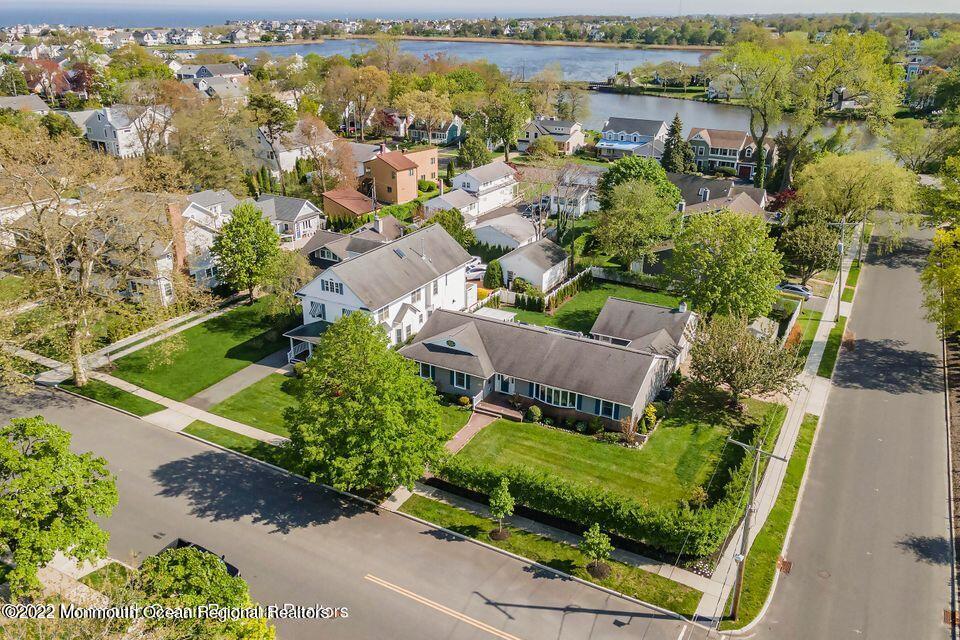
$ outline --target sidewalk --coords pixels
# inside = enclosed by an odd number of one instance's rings
[[[199,392],[183,402],[199,409],[208,409],[234,395],[244,389],[275,373],[288,373],[294,370],[287,360],[287,349],[282,349],[250,365]]]

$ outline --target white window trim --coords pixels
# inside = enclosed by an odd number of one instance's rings
[[[453,370],[453,387],[459,389],[466,390],[467,388],[468,374]],[[457,384],[458,376],[463,376],[463,385]]]

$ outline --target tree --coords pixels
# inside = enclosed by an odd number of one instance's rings
[[[92,344],[91,328],[101,321],[109,308],[119,305],[131,292],[130,281],[155,275],[156,259],[152,252],[156,245],[166,246],[173,237],[163,204],[156,196],[131,191],[129,183],[122,177],[117,162],[106,154],[98,154],[78,140],[64,137],[54,139],[8,127],[0,127],[0,201],[22,203],[19,217],[9,216],[0,220],[0,235],[15,243],[18,251],[0,254],[0,269],[17,272],[29,269],[32,299],[45,300],[41,314],[49,321],[32,323],[28,328],[16,331],[13,340],[22,346],[39,340],[51,341],[71,365],[75,384],[82,387],[88,381],[83,356]],[[130,318],[139,320],[156,312],[153,305],[140,304]],[[149,291],[140,293],[141,304],[152,301]],[[42,264],[45,268],[31,269],[33,264]]]
[[[193,182],[189,173],[177,157],[168,155],[146,155],[141,157],[128,159],[124,163],[124,169],[130,180],[131,187],[136,190],[156,193],[171,192],[188,192],[192,190]]]
[[[0,96],[14,96],[27,95],[29,92],[24,75],[16,64],[4,64],[0,72]]]
[[[778,393],[790,394],[798,385],[797,377],[803,365],[794,350],[782,348],[773,335],[755,335],[749,327],[747,319],[741,315],[717,315],[698,322],[691,349],[691,374],[697,380],[718,388],[726,388],[730,395],[730,405],[738,410],[742,408],[740,401],[743,396],[760,396]]]
[[[655,159],[632,156],[627,156],[614,162],[606,172],[600,177],[597,188],[599,201],[601,208],[609,208],[613,189],[617,185],[630,181],[639,180],[647,182],[655,186],[657,195],[678,204],[681,199],[681,194],[679,189],[669,181],[663,167]]]
[[[507,478],[502,477],[499,485],[491,492],[489,499],[489,506],[491,515],[498,520],[498,530],[492,533],[491,536],[499,540],[506,539],[509,535],[509,531],[504,531],[503,526],[503,520],[514,513],[515,502],[509,490],[509,482]]]
[[[960,228],[940,229],[935,232],[928,262],[921,275],[923,301],[927,319],[938,327],[941,337],[948,337],[960,331]]]
[[[40,121],[41,125],[45,128],[49,137],[54,138],[62,135],[77,138],[83,137],[83,133],[80,128],[68,116],[54,112],[49,112],[41,117]]]
[[[253,166],[253,149],[256,143],[255,136],[247,112],[224,112],[216,103],[211,101],[195,108],[181,110],[174,116],[175,142],[174,155],[180,160],[186,172],[195,182],[198,187],[205,189],[225,189],[238,194],[244,191],[244,171]]]
[[[933,187],[924,189],[924,201],[931,222],[936,225],[960,226],[960,156],[954,156],[946,160],[938,175],[941,183],[940,189]]]
[[[299,252],[280,249],[268,265],[263,274],[262,285],[263,291],[271,296],[271,311],[275,314],[286,314],[299,307],[299,299],[295,294],[316,277],[317,270],[311,265],[306,257]]]
[[[238,289],[246,289],[249,293],[249,305],[254,302],[254,289],[265,282],[266,275],[279,254],[279,236],[269,221],[263,217],[262,211],[250,202],[242,202],[232,209],[232,218],[223,225],[212,246],[212,252],[216,259],[221,280]]]
[[[414,90],[406,93],[397,100],[397,108],[402,112],[414,114],[417,121],[426,128],[428,136],[427,140],[431,139],[433,131],[439,128],[453,117],[449,97],[444,93],[440,93],[432,89],[427,91]]]
[[[483,107],[484,124],[483,129],[488,137],[503,145],[504,161],[508,161],[510,148],[515,145],[530,116],[530,111],[520,95],[509,87],[503,86],[495,91]]]
[[[555,140],[549,136],[542,136],[530,144],[527,149],[527,155],[541,160],[555,158],[559,153],[559,148]]]
[[[341,490],[374,488],[391,489],[398,485],[411,487],[428,466],[438,463],[444,455],[445,438],[439,423],[439,407],[434,386],[418,375],[417,365],[390,348],[384,329],[374,324],[367,314],[357,312],[337,319],[321,337],[306,365],[297,394],[300,403],[285,414],[295,457],[302,461],[302,471],[313,480],[328,483]]]
[[[14,598],[28,595],[38,589],[37,570],[51,561],[57,551],[80,562],[106,556],[108,535],[90,516],[108,517],[119,500],[114,480],[107,469],[106,461],[89,453],[77,454],[70,451],[70,434],[40,416],[14,419],[0,429],[0,550],[10,555],[15,565],[6,576]]]
[[[432,224],[439,224],[455,240],[467,250],[478,242],[472,229],[467,228],[462,215],[458,209],[450,209],[436,212],[426,223],[427,225]]]
[[[557,117],[564,120],[581,121],[585,119],[590,115],[589,96],[588,92],[581,87],[573,85],[568,85],[560,90],[557,94],[555,99],[556,103],[556,113]]]
[[[285,134],[292,131],[297,122],[296,112],[288,105],[271,94],[256,94],[249,97],[248,108],[252,115],[254,122],[261,130],[275,159],[279,157],[276,146],[282,139]],[[284,180],[281,180],[281,188],[285,196]],[[278,171],[282,171],[278,159],[277,164]]]
[[[601,531],[598,523],[594,523],[584,534],[578,546],[580,550],[590,561],[587,566],[587,570],[596,578],[606,577],[610,572],[610,567],[606,564],[613,549],[608,536]]]
[[[365,123],[371,111],[385,105],[390,78],[387,72],[372,66],[362,66],[351,71],[347,88],[348,101],[352,105],[354,116],[359,125],[360,135],[360,140],[364,141]]]
[[[217,605],[223,608],[249,609],[255,606],[246,583],[240,576],[231,576],[224,561],[212,553],[191,547],[167,549],[156,555],[148,556],[141,565],[134,580],[141,605],[174,608],[195,609],[201,606]],[[160,638],[167,632],[174,637],[187,639],[218,638],[236,640],[274,640],[275,631],[265,617],[242,617],[221,619],[212,616],[177,619],[158,618],[147,624],[159,628]]]
[[[677,173],[692,173],[696,168],[694,152],[690,144],[683,135],[683,125],[678,112],[671,123],[665,143],[661,163],[665,171]]]
[[[778,247],[784,256],[794,269],[796,274],[800,276],[802,284],[806,285],[809,279],[818,272],[836,264],[838,259],[837,246],[839,235],[835,230],[822,221],[815,221],[811,223],[795,225],[787,229],[779,239]]]
[[[472,168],[488,163],[491,155],[484,140],[479,135],[469,135],[466,140],[462,143],[458,152],[457,162],[462,166]]]
[[[503,277],[502,268],[499,259],[494,259],[489,261],[483,280],[483,286],[488,289],[497,289],[503,286]]]
[[[947,158],[960,152],[960,127],[932,128],[924,126],[922,121],[914,119],[905,119],[896,121],[887,128],[884,137],[884,147],[909,170],[919,173],[937,171]]]
[[[654,248],[674,233],[678,216],[675,201],[660,194],[656,184],[642,180],[633,180],[615,186],[609,198],[609,206],[600,211],[594,234],[605,252],[616,256],[629,269],[634,262],[645,260],[656,260]]]
[[[674,252],[667,263],[667,276],[672,285],[682,298],[690,302],[695,310],[708,317],[715,314],[740,315],[750,318],[766,315],[779,295],[774,288],[783,278],[780,255],[774,250],[774,240],[769,237],[766,224],[761,217],[743,215],[724,210],[716,213],[706,213],[693,216],[675,242]]]

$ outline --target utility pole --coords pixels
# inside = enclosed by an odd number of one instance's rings
[[[736,620],[738,616],[743,585],[746,557],[749,550],[749,538],[751,522],[755,509],[756,490],[759,471],[759,463],[762,455],[777,459],[787,463],[787,459],[769,452],[764,451],[759,448],[728,437],[726,442],[735,444],[750,452],[755,454],[751,475],[751,484],[749,500],[743,523],[743,532],[741,541],[740,552],[733,557],[738,564],[738,568],[731,611],[731,619]]]
[[[845,282],[843,276],[843,264],[845,249],[844,242],[845,230],[848,225],[852,225],[855,227],[857,223],[853,223],[849,222],[845,214],[842,221],[838,223],[827,223],[831,226],[840,226],[840,238],[837,246],[838,250],[838,293],[836,312],[834,323],[839,321],[842,296],[845,286]]]

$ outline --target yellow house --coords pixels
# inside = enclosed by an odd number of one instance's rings
[[[429,180],[435,182],[439,174],[438,167],[438,156],[436,147],[427,147],[407,152],[381,150],[376,156],[365,162],[365,179],[374,182],[377,201],[389,204],[403,204],[415,200],[418,196],[417,184],[419,180]]]

